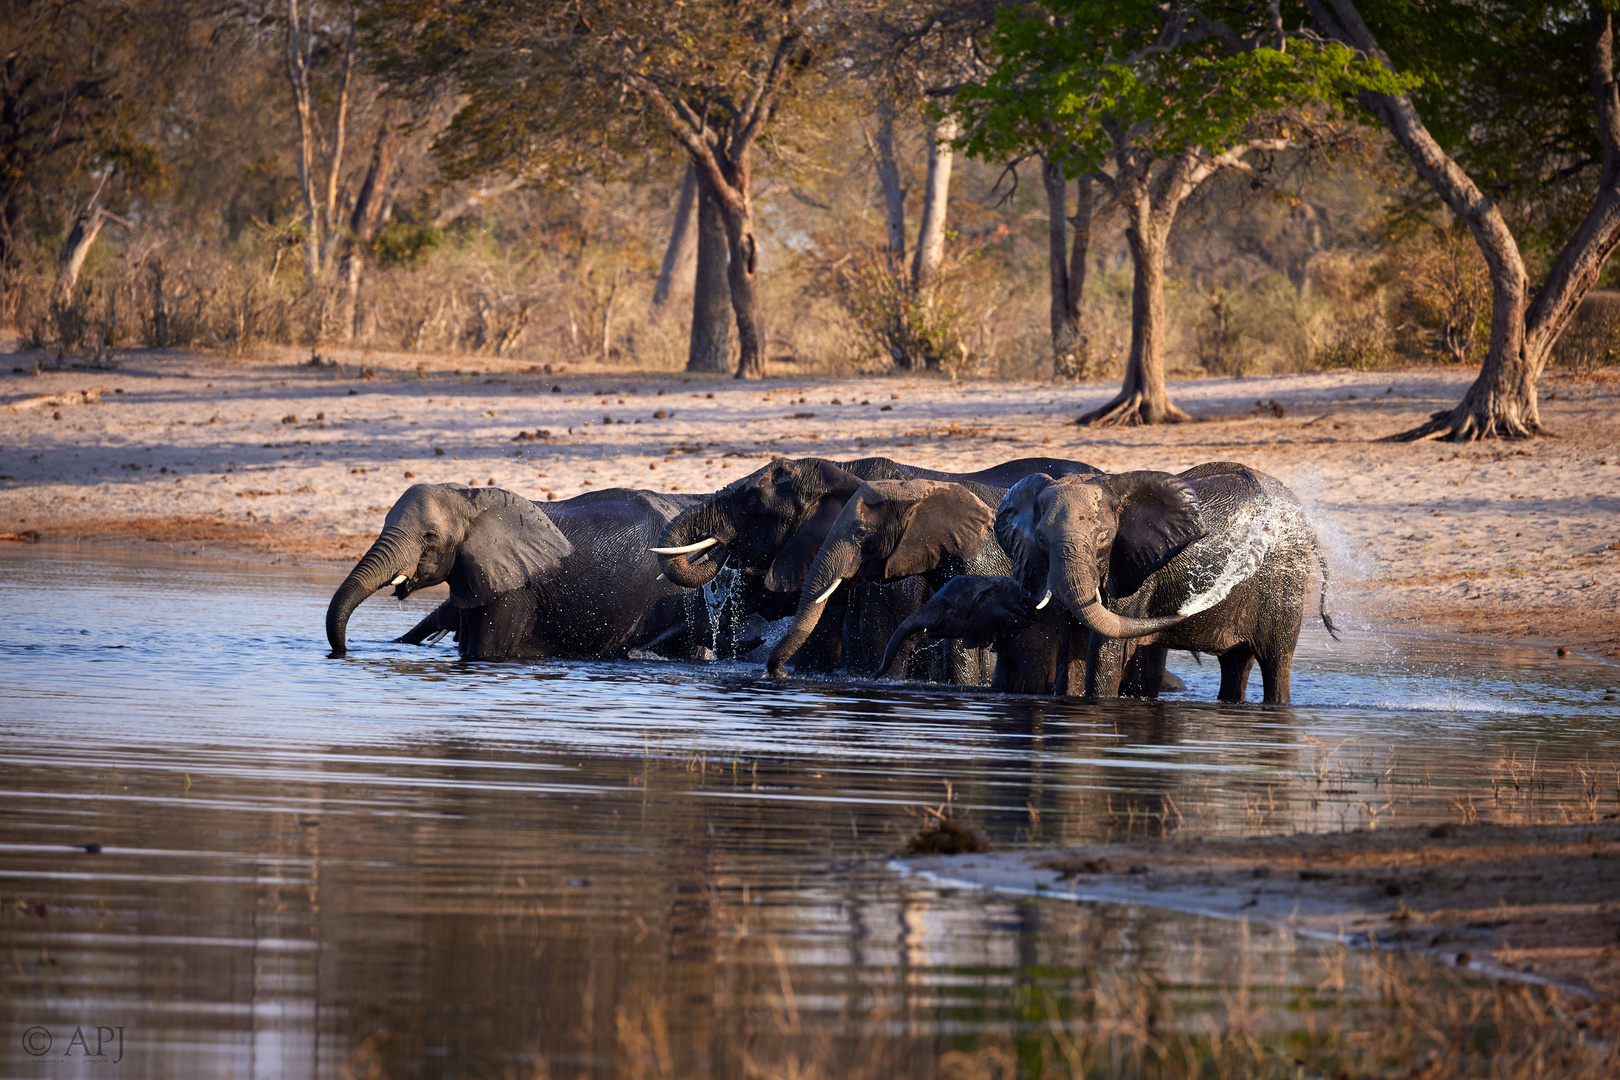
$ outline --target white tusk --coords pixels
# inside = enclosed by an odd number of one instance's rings
[[[715,538],[711,537],[704,540],[685,546],[665,548],[653,547],[649,549],[652,553],[662,555],[677,555],[693,553],[704,550],[721,542]]]
[[[665,578],[665,574],[661,573],[654,580],[662,580]]]
[[[821,604],[826,602],[842,582],[842,579],[835,579],[832,585],[825,590],[820,596],[816,597],[814,603]]]
[[[401,573],[391,581],[390,585],[396,586],[403,583],[407,580],[407,576],[405,573]]]
[[[1048,589],[1036,606],[1035,610],[1041,610],[1045,608],[1051,600],[1053,595],[1052,590]]]

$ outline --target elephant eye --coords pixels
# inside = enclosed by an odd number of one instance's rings
[[[423,534],[423,544],[430,546],[436,546],[440,540],[437,532],[429,531]]]

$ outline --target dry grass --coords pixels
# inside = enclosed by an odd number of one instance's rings
[[[701,1053],[675,1029],[669,1005],[654,993],[634,993],[615,1007],[611,1055],[593,1066],[562,1063],[579,1055],[527,1053],[523,1062],[486,1063],[457,1074],[465,1077],[540,1080],[597,1076],[650,1080],[713,1076],[757,1080],[874,1080],[897,1077],[979,1080],[1041,1078],[1141,1077],[1157,1080],[1294,1080],[1300,1077],[1535,1080],[1611,1080],[1620,1070],[1620,1011],[1613,1004],[1589,1005],[1537,988],[1466,980],[1398,954],[1379,955],[1356,965],[1341,947],[1321,955],[1319,984],[1285,993],[1252,982],[1252,964],[1242,962],[1236,983],[1206,987],[1195,1010],[1177,1002],[1184,996],[1140,971],[1106,971],[1067,987],[1014,990],[1020,1020],[961,1037],[914,1030],[927,1019],[901,1016],[881,1004],[828,1017],[806,1015],[781,950],[773,942],[747,1015],[714,1016],[711,1046],[724,1046],[716,1055]],[[346,1080],[385,1080],[394,1075],[386,1030],[360,1040],[339,1071]],[[592,1033],[581,1031],[579,1051],[589,1061]]]

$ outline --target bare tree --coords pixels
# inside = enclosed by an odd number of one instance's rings
[[[339,187],[347,128],[355,47],[355,13],[351,6],[344,42],[340,79],[328,139],[322,140],[318,134],[312,83],[316,43],[320,33],[315,21],[314,0],[305,0],[301,10],[299,0],[287,0],[286,72],[293,95],[299,134],[298,176],[305,213],[305,273],[312,295],[323,287],[338,236]],[[316,157],[322,158],[327,174],[323,185],[316,176]]]

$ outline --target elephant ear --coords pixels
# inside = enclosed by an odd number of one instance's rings
[[[789,539],[773,561],[764,579],[765,587],[774,592],[793,592],[799,590],[822,545],[848,499],[830,496],[821,500],[816,511]]]
[[[980,551],[994,524],[994,512],[963,485],[930,481],[908,481],[903,483],[907,495],[920,494],[904,515],[899,543],[885,565],[885,578],[892,580],[927,572],[938,566],[948,555],[967,561],[973,559]]]
[[[1187,546],[1206,534],[1198,497],[1186,483],[1169,473],[1141,471],[1113,475],[1093,481],[1110,492],[1119,510],[1118,530],[1110,554],[1110,587],[1115,596],[1127,596],[1137,591],[1148,576],[1162,567]]]
[[[573,545],[539,507],[519,495],[499,489],[465,489],[461,493],[472,504],[473,516],[447,580],[451,590],[451,603],[461,608],[484,607],[501,594],[544,582],[560,569],[562,559],[573,552]]]
[[[1036,527],[1041,518],[1040,495],[1055,484],[1054,478],[1044,473],[1036,473],[1023,478],[1008,489],[1001,499],[995,515],[994,532],[998,542],[1008,554],[1018,574],[1024,574],[1037,550]]]

